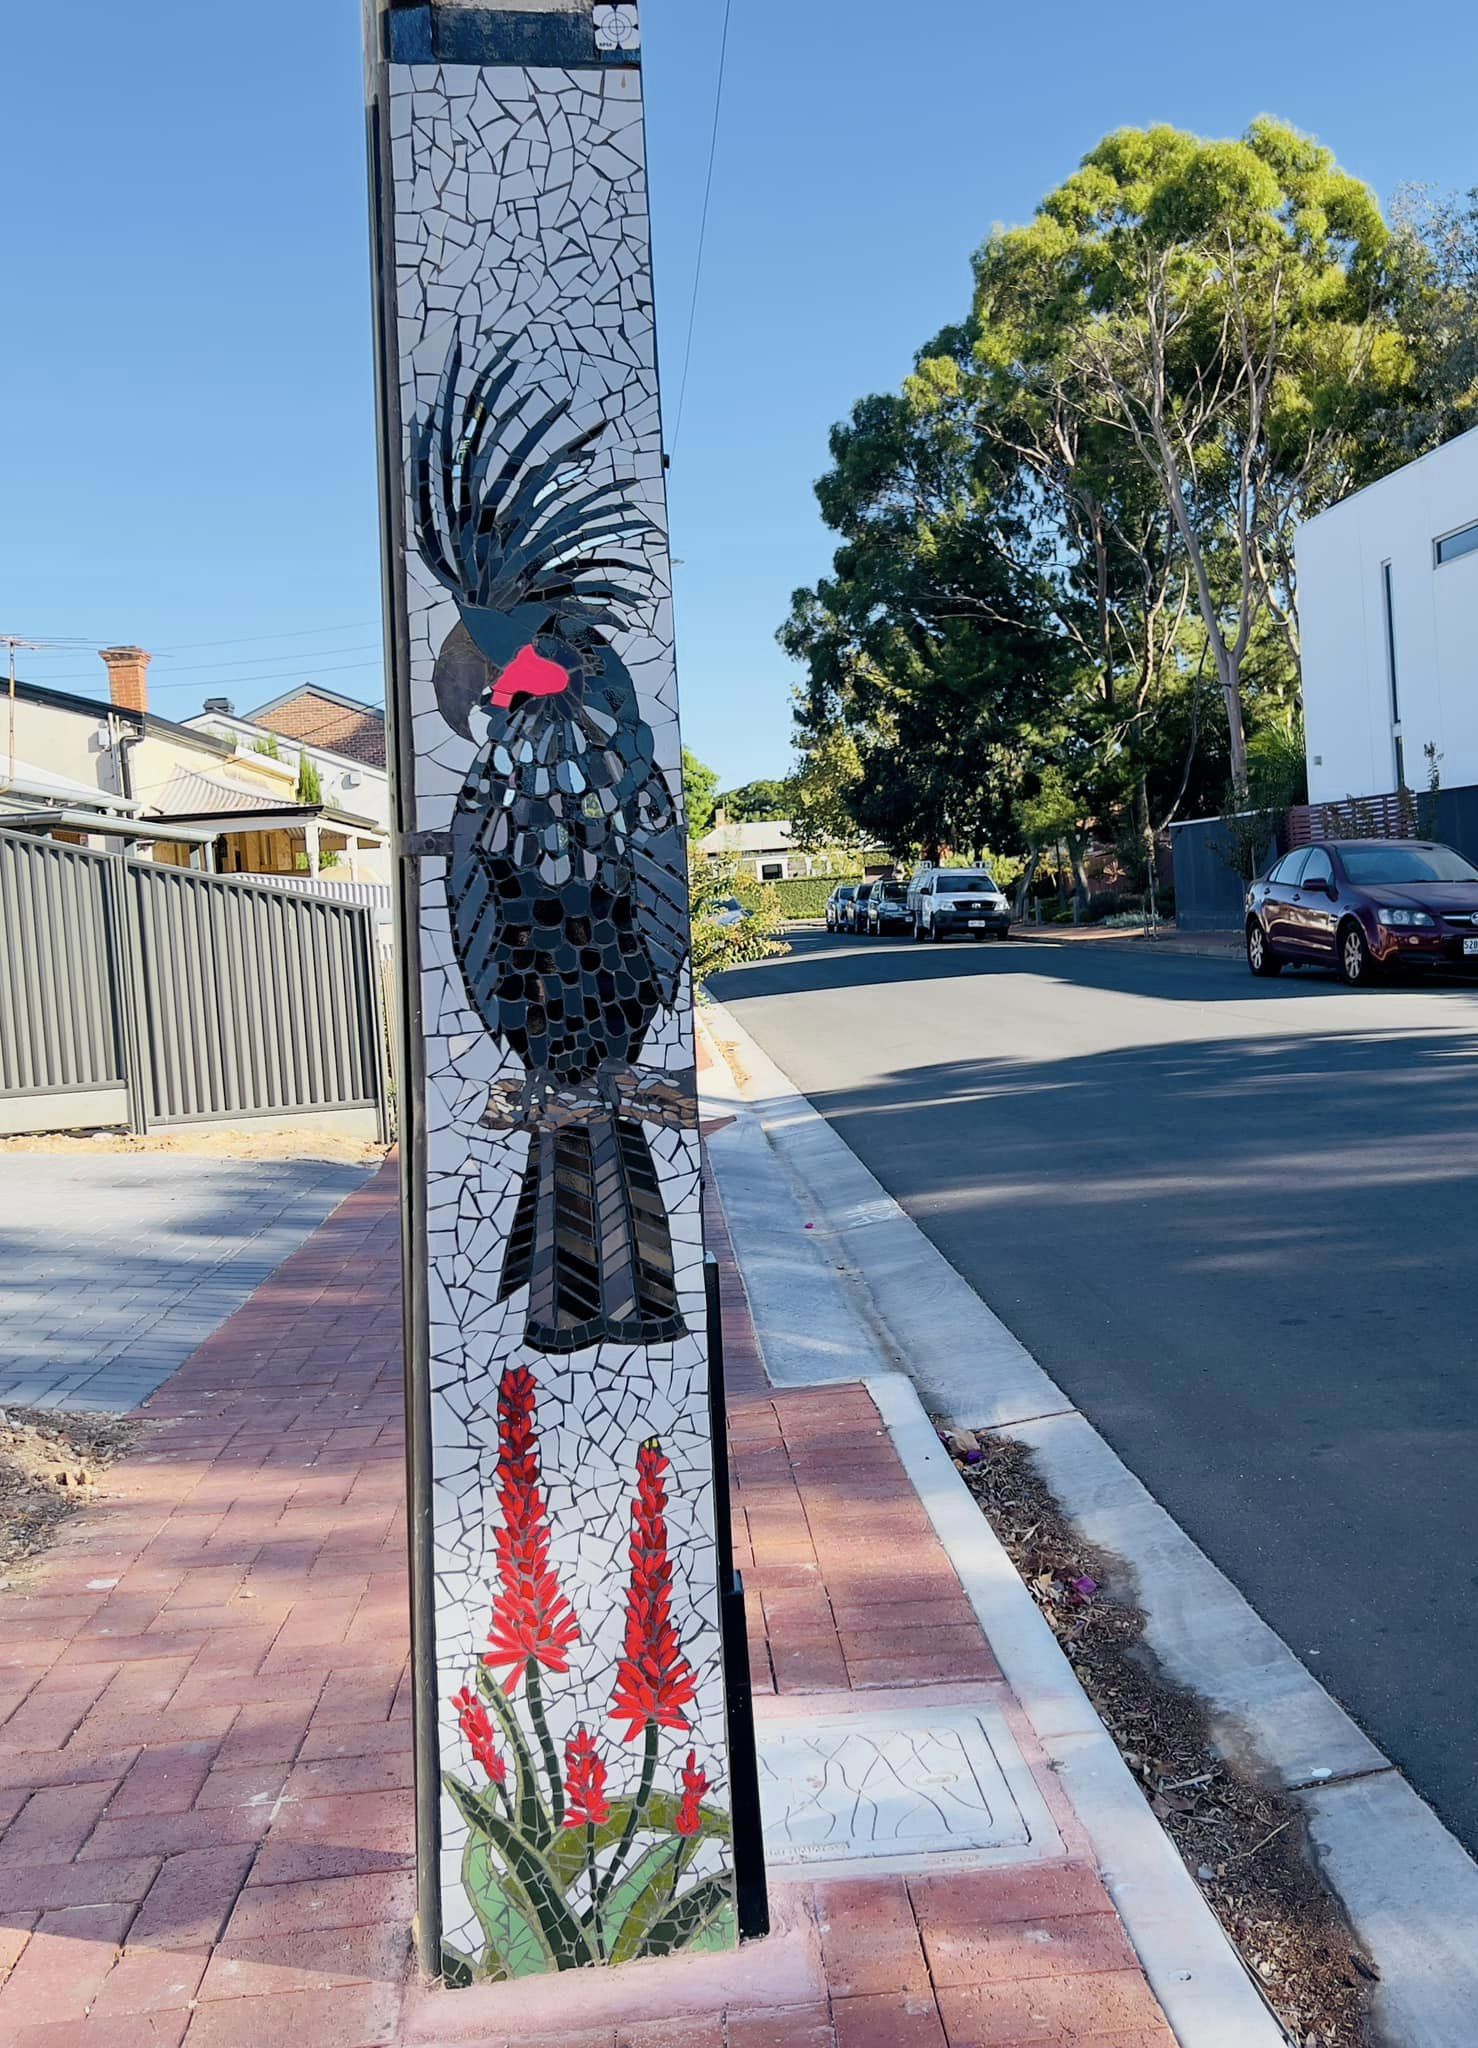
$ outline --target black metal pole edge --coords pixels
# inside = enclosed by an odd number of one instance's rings
[[[413,742],[409,703],[409,633],[396,569],[404,553],[403,509],[399,483],[401,444],[393,269],[393,186],[389,147],[388,88],[383,0],[364,0],[363,14],[378,463],[383,587],[388,755],[391,788],[396,950],[396,1009],[400,1040],[399,1111],[407,1516],[417,1871],[415,1936],[418,1963],[425,1977],[441,1972],[440,1759],[437,1725],[433,1486],[425,1204],[426,1169],[424,1047],[420,998],[419,861],[406,845],[414,820]]]
[[[717,1260],[706,1252],[704,1266],[708,1350],[710,1423],[714,1477],[714,1515],[729,1763],[731,1826],[737,1923],[741,1942],[767,1935],[770,1925],[744,1593],[742,1576],[734,1569],[722,1315]]]

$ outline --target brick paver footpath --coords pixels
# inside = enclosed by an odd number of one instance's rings
[[[725,1296],[738,1541],[752,1604],[752,1653],[761,1720],[804,1695],[924,1704],[991,1691],[1032,1763],[1068,1852],[1060,1861],[924,1877],[887,1876],[772,1886],[773,1937],[735,1957],[699,1957],[451,1994],[410,1983],[413,1848],[407,1678],[396,1183],[388,1169],[346,1202],[152,1398],[143,1445],[111,1475],[112,1496],[69,1523],[57,1548],[0,1601],[0,2043],[21,2048],[383,2048],[476,2041],[481,2048],[1153,2048],[1172,2040],[1087,1853],[1086,1841],[1041,1759],[863,1387],[775,1393],[766,1384],[719,1215],[710,1216]]]

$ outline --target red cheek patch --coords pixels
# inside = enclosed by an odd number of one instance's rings
[[[523,648],[500,674],[492,693],[492,704],[500,708],[507,708],[518,694],[539,697],[558,694],[568,687],[570,679],[568,672],[559,664],[540,655],[530,644]]]

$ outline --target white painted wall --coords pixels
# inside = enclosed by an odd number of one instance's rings
[[[1298,536],[1297,555],[1310,799],[1315,802],[1390,792],[1396,785],[1381,566],[1390,560],[1400,722],[1408,785],[1418,791],[1427,783],[1423,745],[1432,740],[1442,752],[1440,774],[1446,788],[1478,783],[1478,551],[1437,566],[1436,539],[1478,521],[1478,429],[1472,430],[1308,521]]]

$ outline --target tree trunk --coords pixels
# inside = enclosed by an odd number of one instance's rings
[[[1147,922],[1152,932],[1158,921],[1157,895],[1157,852],[1155,831],[1149,802],[1146,776],[1141,772],[1138,784],[1136,803],[1139,814],[1139,827],[1145,864],[1147,900]]]
[[[1085,921],[1089,897],[1089,884],[1085,862],[1085,850],[1082,841],[1074,834],[1069,842],[1073,881],[1073,904],[1075,924]]]
[[[1034,848],[1029,854],[1026,865],[1017,881],[1014,909],[1014,917],[1017,922],[1023,919],[1040,858],[1040,851]]]

